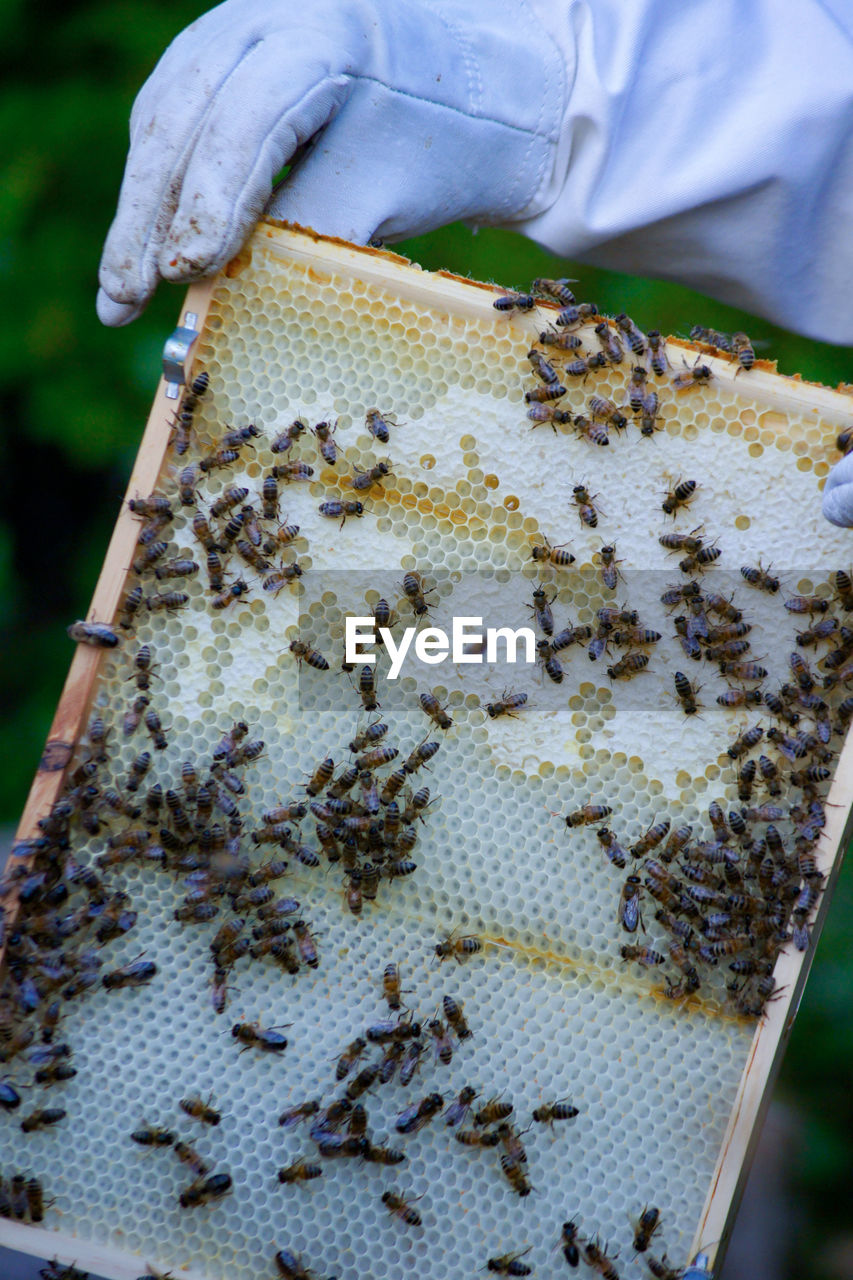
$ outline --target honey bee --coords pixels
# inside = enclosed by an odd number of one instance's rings
[[[446,730],[452,726],[453,720],[447,713],[445,708],[442,708],[437,699],[431,692],[419,694],[419,702],[426,715],[440,728]],[[398,752],[394,751],[395,757]]]
[[[620,660],[606,668],[607,674],[612,680],[619,679],[629,680],[647,667],[649,660],[649,655],[638,652],[629,652]]]
[[[421,1225],[422,1221],[420,1213],[402,1197],[393,1191],[385,1191],[381,1197],[382,1202],[390,1213],[400,1218],[406,1225],[416,1227]]]
[[[119,624],[125,630],[132,629],[133,620],[143,601],[143,589],[141,584],[137,584],[124,595],[121,606]]]
[[[270,445],[271,453],[281,453],[289,451],[295,440],[306,432],[308,425],[301,420],[296,419],[273,439]]]
[[[334,761],[331,757],[327,757],[317,766],[309,781],[305,786],[306,792],[311,796],[315,796],[326,787],[331,780],[334,773]]]
[[[473,1035],[464,1016],[462,1005],[449,995],[444,995],[443,1000],[443,1009],[449,1025],[460,1042],[469,1038]]]
[[[493,301],[493,307],[500,312],[507,313],[517,310],[523,312],[531,311],[536,305],[535,297],[531,294],[518,293],[510,291],[500,296]]]
[[[568,425],[573,421],[571,412],[561,409],[552,404],[534,404],[527,412],[528,419],[534,423],[534,427],[546,423],[550,424],[555,434],[557,434],[557,425]]]
[[[281,566],[278,571],[264,578],[262,585],[263,589],[271,594],[276,595],[289,583],[302,576],[302,569],[297,562],[287,566]]]
[[[232,447],[220,447],[205,455],[199,462],[199,467],[202,472],[207,474],[214,470],[228,467],[239,459],[239,449]]]
[[[641,922],[640,909],[640,899],[642,888],[640,877],[631,874],[627,879],[621,891],[618,916],[622,928],[629,932],[635,932]]]
[[[836,439],[836,447],[840,453],[845,456],[853,449],[853,428],[847,427],[840,432]]]
[[[567,278],[552,279],[546,278],[537,278],[532,282],[531,291],[534,295],[551,297],[564,306],[573,306],[576,302],[576,298],[568,286],[572,283],[576,283],[576,280]]]
[[[317,968],[319,964],[319,958],[315,942],[307,924],[302,920],[298,920],[293,923],[293,928],[302,962],[313,968]]]
[[[534,348],[527,352],[527,358],[536,374],[542,382],[549,385],[553,385],[557,384],[559,380],[557,372],[538,349]]]
[[[627,425],[627,419],[618,407],[610,400],[601,396],[592,396],[588,402],[588,407],[594,419],[602,421],[611,425],[617,430],[623,430]]]
[[[619,1276],[612,1261],[605,1253],[597,1238],[588,1241],[583,1247],[583,1256],[588,1265],[602,1276],[604,1280],[619,1280]]]
[[[533,1110],[532,1117],[535,1122],[552,1125],[555,1121],[561,1121],[573,1119],[580,1113],[578,1108],[564,1101],[556,1101],[552,1103],[545,1103]]]
[[[634,1234],[633,1247],[637,1253],[644,1252],[648,1249],[654,1235],[660,1228],[660,1209],[646,1206],[642,1211],[639,1218],[634,1225]]]
[[[165,515],[170,518],[174,515],[171,504],[168,498],[153,493],[147,497],[130,499],[127,505],[133,514],[146,518]]]
[[[736,354],[739,367],[735,375],[742,371],[748,371],[753,368],[755,361],[755,353],[752,345],[746,334],[742,332],[736,332],[731,335],[731,349]]]
[[[407,572],[404,576],[402,582],[403,591],[412,605],[415,616],[422,616],[428,611],[421,575],[416,572]]]
[[[744,662],[723,660],[719,662],[720,672],[726,676],[730,676],[743,681],[763,680],[768,674],[766,669],[754,662]]]
[[[597,833],[597,838],[611,862],[620,869],[624,869],[627,864],[627,856],[611,831],[603,826]]]
[[[618,568],[619,561],[615,559],[616,548],[612,543],[601,547],[599,552],[601,581],[607,590],[615,591],[621,574]]]
[[[384,478],[390,474],[390,464],[385,461],[381,461],[366,471],[355,470],[354,475],[348,479],[351,486],[357,490],[365,490],[380,482]]]
[[[757,725],[746,730],[736,738],[727,750],[727,754],[733,759],[737,759],[744,755],[761,741],[765,731],[761,726]]]
[[[619,329],[624,335],[634,355],[641,358],[646,350],[646,339],[635,323],[627,314],[623,312],[613,318]]]
[[[528,607],[532,610],[537,624],[544,633],[549,636],[553,635],[554,625],[553,615],[550,607],[557,593],[555,592],[551,599],[547,599],[545,590],[540,583],[533,591],[533,604]]]
[[[691,340],[695,342],[716,347],[721,350],[728,352],[732,351],[731,339],[729,335],[717,330],[696,325],[692,327],[689,334]]]
[[[452,956],[460,964],[464,959],[481,951],[483,947],[482,941],[474,935],[468,935],[460,937],[454,937],[452,933],[434,947],[434,953],[440,962]]]
[[[315,475],[312,467],[306,463],[295,461],[278,464],[272,468],[270,473],[276,480],[282,480],[286,483],[293,481],[308,481]]]
[[[26,1133],[33,1132],[41,1128],[53,1125],[65,1118],[67,1112],[61,1108],[37,1108],[26,1116],[20,1123],[21,1130]]]
[[[746,565],[741,567],[740,572],[745,581],[751,585],[770,594],[775,594],[780,588],[780,579],[770,574],[769,567],[764,568],[759,560],[758,566],[754,567]]]
[[[276,521],[278,517],[279,496],[277,480],[273,475],[269,475],[264,478],[262,485],[262,510],[264,519],[268,521]]]
[[[481,1149],[498,1147],[500,1140],[500,1134],[495,1130],[489,1130],[476,1129],[472,1130],[457,1130],[454,1137],[460,1144]]]
[[[530,1194],[533,1189],[521,1165],[504,1152],[501,1156],[500,1161],[501,1170],[515,1193],[523,1198]]]
[[[566,543],[559,546],[552,546],[546,539],[542,545],[534,545],[531,550],[531,559],[537,562],[548,563],[556,566],[565,567],[575,562],[575,557],[571,552],[564,550]]]
[[[143,573],[168,552],[169,547],[169,543],[151,543],[150,547],[146,547],[134,560],[132,566],[133,573]]]
[[[176,1141],[173,1148],[179,1160],[190,1168],[197,1178],[201,1178],[210,1171],[211,1166],[188,1144],[182,1141]]]
[[[558,1246],[562,1248],[564,1258],[569,1266],[575,1268],[579,1265],[580,1255],[577,1242],[578,1236],[578,1230],[575,1222],[572,1220],[562,1223],[561,1234]]]
[[[215,501],[210,506],[210,515],[215,518],[219,518],[227,514],[244,502],[249,493],[249,488],[232,485],[227,487]]]
[[[762,702],[763,696],[760,690],[750,690],[742,689],[732,689],[716,698],[717,703],[723,707],[734,708],[750,705],[757,705]]]
[[[570,377],[581,378],[584,382],[588,375],[592,372],[606,368],[607,360],[606,354],[602,351],[590,356],[576,359],[568,362],[564,368],[564,374]],[[558,316],[556,324],[560,324],[560,317]]]
[[[697,487],[697,483],[694,479],[686,481],[678,481],[671,490],[666,493],[661,507],[667,514],[674,515],[680,507],[689,505]]]
[[[530,1251],[529,1248],[521,1253],[507,1254],[489,1258],[487,1262],[487,1270],[501,1275],[518,1277],[532,1275],[532,1268],[520,1260]]]
[[[290,1165],[278,1170],[278,1179],[281,1184],[288,1185],[315,1179],[322,1176],[322,1170],[320,1166],[309,1162],[302,1156]]]
[[[286,1129],[290,1129],[305,1119],[317,1114],[320,1108],[319,1101],[312,1100],[292,1107],[280,1114],[278,1124]]]
[[[652,371],[659,377],[663,377],[669,364],[665,349],[665,343],[659,330],[650,330],[646,336],[649,350],[649,361]]]
[[[560,350],[579,350],[582,346],[582,339],[576,334],[567,332],[559,333],[555,330],[547,330],[539,333],[539,343]]]
[[[606,320],[603,320],[593,328],[602,349],[602,353],[609,364],[620,364],[624,358],[624,350],[620,341],[612,332]]]
[[[611,807],[604,805],[585,804],[581,809],[574,811],[565,817],[565,823],[568,828],[592,824],[606,819],[613,811]]]
[[[691,367],[686,367],[675,374],[672,380],[673,389],[678,393],[689,390],[701,385],[706,384],[712,379],[713,375],[709,366],[697,362]]]
[[[0,1106],[6,1111],[12,1111],[21,1105],[21,1097],[16,1088],[6,1080],[0,1082]]]
[[[366,663],[361,669],[359,676],[358,690],[364,709],[369,712],[376,710],[381,706],[376,696],[375,681],[375,668]]]
[[[653,1277],[657,1280],[680,1280],[683,1274],[683,1270],[670,1267],[667,1261],[666,1253],[662,1258],[658,1259],[651,1255],[647,1256],[645,1260],[648,1268]]]
[[[180,1100],[179,1106],[190,1117],[199,1120],[203,1123],[215,1126],[221,1122],[221,1113],[210,1106],[210,1102],[205,1103],[199,1096],[191,1096]]]
[[[290,643],[289,648],[296,658],[299,665],[304,661],[311,667],[317,670],[329,670],[329,663],[319,652],[311,648],[301,640],[295,640]]]
[[[182,1208],[194,1207],[222,1197],[230,1191],[232,1184],[232,1180],[229,1174],[223,1172],[213,1174],[203,1179],[198,1179],[182,1192],[179,1197],[179,1202]]]
[[[610,443],[608,425],[595,420],[591,420],[582,415],[577,415],[572,421],[581,438],[585,438],[591,443],[600,447],[608,447]]]
[[[559,399],[566,395],[567,389],[561,382],[545,384],[528,390],[525,394],[525,403],[538,405]],[[568,365],[566,369],[566,373],[571,372],[572,366]],[[573,363],[581,363],[585,365],[583,361]],[[548,418],[553,422],[554,418]]]
[[[243,1049],[254,1047],[267,1052],[283,1052],[289,1041],[275,1028],[264,1028],[258,1023],[252,1023],[240,1022],[233,1025],[231,1029],[232,1036],[243,1044]]]
[[[435,1018],[427,1021],[427,1029],[434,1040],[437,1060],[448,1066],[452,1059],[453,1049],[453,1043],[451,1037],[442,1020]]]
[[[562,309],[558,314],[555,322],[557,326],[564,327],[575,325],[598,317],[600,313],[597,304],[592,302],[571,305]],[[600,352],[601,364],[604,365],[604,355]]]
[[[102,623],[79,620],[66,627],[69,638],[76,643],[81,643],[98,648],[115,648],[119,643],[119,636],[112,628]]]
[[[199,565],[190,558],[175,558],[155,568],[155,576],[160,581],[183,577],[194,576],[199,570]]]
[[[137,959],[104,975],[102,979],[102,985],[109,990],[119,989],[130,986],[140,986],[150,981],[158,971],[156,962]]]
[[[220,441],[220,446],[239,450],[243,445],[249,443],[254,439],[259,438],[261,434],[260,430],[253,424],[244,427],[235,429],[224,434]]]
[[[45,1205],[42,1185],[36,1177],[31,1176],[26,1180],[25,1189],[27,1208],[31,1222],[38,1223],[43,1222]]]
[[[675,693],[681,704],[681,708],[686,716],[695,716],[700,706],[694,696],[698,694],[699,686],[685,676],[683,671],[676,671],[674,676],[675,686]]]
[[[649,947],[625,944],[620,947],[620,953],[623,960],[637,963],[645,967],[653,967],[665,962],[665,956]]]
[[[318,443],[320,453],[326,463],[330,466],[335,466],[337,461],[337,447],[333,438],[337,423],[333,425],[325,421],[316,424],[312,429]]]
[[[487,703],[485,708],[490,718],[494,719],[504,715],[508,715],[514,718],[514,712],[521,708],[527,703],[528,697],[527,693],[510,693],[505,690],[499,701]]]
[[[802,596],[795,596],[788,600],[784,601],[784,607],[790,612],[796,614],[805,614],[824,613],[828,610],[829,602],[826,598],[814,596],[810,597]]]
[[[586,525],[591,528],[597,527],[599,509],[595,505],[594,500],[598,495],[590,495],[584,484],[578,484],[573,487],[573,500],[578,508],[578,514],[582,525]]]
[[[189,601],[189,595],[183,592],[168,592],[145,597],[145,603],[151,612],[173,612],[185,606]]]
[[[398,1132],[406,1134],[419,1132],[442,1108],[444,1104],[443,1096],[439,1093],[435,1092],[406,1108],[399,1114],[395,1123],[395,1127]]]

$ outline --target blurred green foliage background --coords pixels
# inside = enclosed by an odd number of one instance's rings
[[[97,323],[93,307],[100,247],[115,207],[126,147],[128,114],[137,89],[170,39],[209,6],[185,0],[87,0],[77,4],[0,0],[0,131],[7,140],[0,186],[0,400],[3,422],[0,457],[0,823],[15,823],[41,751],[72,652],[63,628],[72,618],[85,616],[157,381],[162,343],[176,322],[183,291],[164,288],[144,317],[125,330],[106,330]],[[853,1099],[848,1065],[853,1059],[853,950],[847,940],[846,919],[853,909],[853,873],[842,874],[778,1087],[805,1115],[804,1141],[791,1155],[791,1171],[800,1201],[801,1224],[789,1274],[803,1280],[841,1275],[830,1262],[828,1243],[850,1234],[849,1193],[853,1171]],[[852,379],[850,351],[809,341],[676,286],[599,271],[560,260],[507,231],[470,232],[455,225],[399,247],[422,264],[523,288],[536,274],[577,276],[579,296],[595,299],[606,313],[627,310],[641,327],[685,335],[694,322],[767,340],[781,370],[831,384]]]

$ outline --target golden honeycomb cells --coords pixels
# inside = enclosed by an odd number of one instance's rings
[[[696,580],[733,600],[751,625],[749,658],[765,666],[767,688],[792,680],[789,656],[808,620],[783,608],[793,593],[832,593],[831,572],[848,566],[849,536],[821,518],[819,485],[839,424],[851,420],[850,399],[759,369],[736,376],[732,360],[704,355],[711,382],[676,394],[670,381],[698,352],[670,341],[666,377],[647,379],[660,398],[658,429],[643,437],[632,413],[603,449],[568,425],[532,424],[523,393],[537,385],[526,354],[556,312],[498,314],[492,290],[266,223],[215,286],[192,367],[211,380],[193,415],[193,441],[185,457],[167,448],[156,491],[173,499],[168,557],[193,556],[201,571],[174,584],[145,575],[145,591],[184,590],[190,601],[176,612],[140,610],[133,630],[101,662],[93,705],[111,730],[101,785],[123,787],[133,758],[149,749],[154,761],[142,787],[180,788],[181,765],[191,761],[203,781],[220,738],[240,720],[265,749],[240,769],[241,846],[255,867],[281,851],[251,843],[264,811],[298,802],[321,759],[348,766],[355,732],[380,719],[400,756],[377,770],[379,784],[425,740],[441,746],[406,785],[429,786],[433,803],[415,825],[414,874],[386,880],[354,915],[342,866],[325,859],[310,812],[293,830],[321,856],[318,868],[293,858],[275,892],[296,897],[316,942],[320,964],[291,975],[269,957],[234,964],[225,1014],[212,1012],[210,943],[230,908],[205,925],[176,922],[185,878],[136,861],[103,874],[131,897],[138,923],[109,950],[109,968],[144,954],[159,967],[148,986],[69,1001],[62,1025],[78,1075],[45,1094],[69,1113],[63,1124],[23,1139],[12,1115],[0,1124],[0,1170],[26,1164],[56,1199],[45,1224],[61,1233],[222,1280],[272,1273],[274,1248],[289,1247],[316,1273],[401,1280],[413,1267],[454,1280],[482,1271],[488,1257],[531,1246],[524,1262],[549,1276],[564,1220],[630,1256],[630,1218],[648,1203],[661,1208],[660,1253],[683,1265],[694,1240],[757,1028],[727,997],[728,963],[702,968],[700,989],[685,1000],[664,995],[680,979],[653,898],[643,889],[640,931],[621,929],[617,909],[626,873],[604,854],[595,823],[568,828],[564,816],[589,804],[609,807],[606,823],[626,850],[655,822],[692,823],[695,840],[713,840],[708,805],[741,808],[729,745],[751,723],[776,724],[764,706],[726,710],[715,701],[729,686],[715,663],[687,657],[661,594],[687,579],[659,535],[696,530],[722,553]],[[376,711],[362,710],[356,670],[342,671],[344,622],[387,599],[402,625],[451,629],[453,616],[481,617],[487,626],[537,629],[531,602],[537,583],[545,587],[557,629],[597,625],[602,607],[637,610],[640,626],[661,633],[633,680],[607,676],[631,647],[612,643],[592,661],[585,641],[557,653],[564,679],[554,684],[539,663],[408,663],[394,682],[379,654]],[[392,1170],[358,1159],[320,1159],[322,1178],[282,1187],[277,1169],[318,1155],[306,1124],[280,1129],[278,1113],[307,1099],[341,1097],[334,1066],[346,1046],[387,1013],[381,975],[391,960],[401,965],[404,1007],[426,1024],[448,994],[462,1003],[472,1033],[441,1063],[429,1039],[413,1084],[374,1086],[365,1097],[372,1141],[403,1149],[407,1160]],[[231,485],[245,486],[256,509],[270,468],[294,460],[314,468],[310,480],[280,480],[277,524],[299,525],[299,536],[268,558],[304,571],[275,594],[262,588],[267,572],[228,552],[224,587],[242,577],[248,591],[215,611],[193,520]],[[524,1136],[532,1194],[521,1198],[500,1171],[499,1151],[462,1146],[440,1116],[414,1135],[395,1131],[398,1112],[437,1089],[449,1103],[465,1085],[512,1101],[519,1131],[543,1102],[569,1098],[580,1113],[572,1122],[532,1126]],[[128,1136],[141,1122],[170,1125],[234,1180],[231,1195],[187,1211],[177,1200],[190,1178],[170,1153],[141,1149]],[[143,724],[125,738],[121,722],[135,696],[133,654],[145,643],[153,653],[150,696],[168,740],[155,751]],[[177,473],[249,423],[259,430],[232,465],[197,476],[197,507],[179,506]],[[625,405],[631,355],[570,385],[560,409],[586,415],[592,395]],[[239,1052],[230,1029],[241,1020],[288,1028],[285,1053]],[[177,1108],[186,1095],[213,1096],[223,1121],[202,1133]],[[439,962],[434,947],[450,934],[482,940],[476,955]],[[380,1200],[389,1187],[416,1203],[423,1225],[408,1228]],[[739,568],[761,562],[783,580],[774,596],[749,588]],[[660,508],[667,491],[686,478],[698,481],[690,505],[670,517]],[[659,973],[619,957],[626,942],[654,948],[667,958]],[[672,686],[676,670],[698,684],[698,714],[686,716]],[[117,822],[95,837],[75,828],[74,858],[93,861]],[[582,483],[596,499],[598,526],[582,524],[571,491]],[[406,574],[422,574],[428,613],[417,616],[402,584]],[[620,575],[614,591],[602,582],[599,551],[613,543]],[[336,465],[327,462],[310,428],[335,423]],[[575,555],[570,565],[536,563],[531,548],[546,543]],[[526,705],[494,719],[484,709],[509,692],[526,692]],[[418,701],[432,691],[454,722],[440,730]],[[321,653],[330,669],[297,662],[289,647],[297,638]],[[328,519],[319,504],[359,500],[364,514]],[[361,490],[347,481],[386,459],[390,473]],[[297,418],[308,428],[282,453],[269,446]],[[365,428],[371,408],[389,420],[387,444]],[[834,708],[847,692],[841,686],[823,694]],[[815,665],[828,645],[800,651]],[[585,349],[598,350],[590,326],[583,327]]]

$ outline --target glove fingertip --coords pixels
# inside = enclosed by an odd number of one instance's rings
[[[853,527],[853,481],[835,486],[824,491],[822,507],[824,517],[831,523],[839,527]]]
[[[147,303],[147,299],[137,303],[126,303],[115,301],[101,288],[97,292],[96,305],[96,312],[101,323],[109,327],[121,327],[130,323],[138,317],[144,310]]]

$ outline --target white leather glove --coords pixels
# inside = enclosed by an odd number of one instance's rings
[[[161,280],[182,281],[213,273],[236,254],[262,211],[356,242],[417,234],[459,218],[505,223],[545,208],[566,103],[564,60],[525,0],[313,0],[302,6],[282,0],[228,0],[192,24],[168,48],[136,100],[131,119],[131,145],[117,213],[102,256],[98,312],[104,324],[126,324],[142,310]],[[315,143],[271,202],[272,179],[298,148],[313,138]]]

